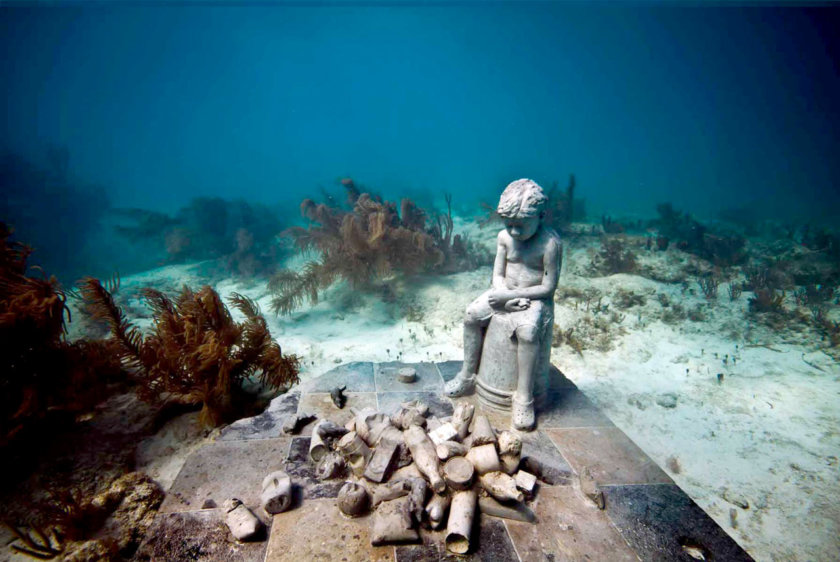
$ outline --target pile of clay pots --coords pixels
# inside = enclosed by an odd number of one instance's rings
[[[518,435],[510,431],[495,432],[486,416],[474,414],[474,406],[459,401],[451,417],[439,418],[429,415],[428,406],[415,401],[404,403],[395,415],[389,416],[371,409],[355,411],[352,419],[343,427],[327,420],[320,420],[313,429],[309,455],[320,479],[343,478],[347,481],[338,494],[338,508],[345,516],[356,517],[372,511],[370,537],[373,545],[419,541],[419,527],[439,529],[446,525],[446,547],[453,553],[464,554],[470,549],[470,537],[477,512],[534,523],[536,517],[523,501],[535,492],[537,474],[520,470],[522,443]],[[527,466],[539,469],[539,462],[530,462]]]
[[[449,551],[460,555],[469,551],[474,520],[478,513],[532,523],[537,520],[525,501],[533,496],[538,478],[550,484],[557,483],[553,468],[534,458],[521,457],[522,441],[518,434],[510,431],[496,432],[485,415],[475,415],[474,407],[466,402],[458,402],[452,416],[441,418],[431,415],[425,403],[404,402],[397,413],[390,416],[372,409],[352,410],[353,417],[343,426],[326,419],[319,419],[312,429],[309,458],[316,466],[316,475],[321,480],[342,479],[346,481],[338,494],[338,510],[347,517],[359,517],[372,511],[370,536],[372,545],[415,542],[420,539],[420,527],[437,530],[446,526],[445,544]],[[268,474],[262,482],[261,506],[268,515],[284,512],[292,506],[292,480],[286,473],[279,471]],[[226,501],[227,525],[238,540],[252,540],[262,534],[263,526],[259,518],[237,499]],[[317,418],[313,415],[300,414],[289,419],[283,428],[284,433],[295,434]]]

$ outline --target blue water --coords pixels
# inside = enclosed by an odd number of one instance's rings
[[[12,160],[47,169],[58,161],[62,179],[47,186],[21,185],[4,172],[2,212],[23,239],[33,242],[44,266],[65,276],[132,268],[111,231],[101,225],[107,207],[140,207],[173,213],[199,195],[272,204],[286,222],[295,219],[301,198],[337,188],[335,179],[349,176],[391,198],[403,195],[440,202],[439,193],[452,192],[459,213],[476,213],[479,200],[494,202],[506,182],[528,176],[546,185],[574,173],[590,214],[655,216],[655,204],[664,201],[711,220],[722,210],[744,206],[775,219],[831,222],[840,215],[840,82],[837,7],[791,8],[604,3],[439,3],[329,3],[258,5],[58,5],[35,7],[5,3],[0,11],[0,75],[4,118],[0,124],[0,144]],[[47,158],[49,146],[65,149],[65,158]]]

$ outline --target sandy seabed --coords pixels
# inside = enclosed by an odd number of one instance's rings
[[[695,282],[662,283],[636,275],[589,276],[587,268],[599,242],[594,238],[567,245],[555,312],[558,330],[573,329],[583,348],[578,352],[566,343],[552,349],[552,362],[757,560],[836,560],[840,547],[840,367],[814,335],[774,331],[747,313],[748,292],[732,301],[722,288],[717,300],[707,301]],[[345,361],[410,361],[462,360],[461,322],[465,306],[490,285],[490,266],[475,271],[440,277],[420,278],[393,286],[386,303],[380,294],[356,294],[340,282],[323,293],[318,303],[286,317],[273,316],[265,281],[222,280],[212,283],[224,298],[235,291],[255,299],[262,307],[272,332],[285,351],[303,357],[303,379],[317,376]],[[141,448],[141,467],[168,487],[197,441],[183,436],[189,430],[174,426]],[[185,283],[194,287],[209,282],[200,264],[166,267],[125,278],[121,290],[129,301],[128,314],[144,309],[132,290],[149,285],[174,292]],[[640,255],[640,261],[667,273],[691,258],[671,250],[663,253]],[[462,223],[474,239],[493,242],[494,232]],[[693,313],[676,321],[663,313],[676,302]],[[300,265],[305,258],[295,257],[287,266]],[[151,321],[147,318],[135,321],[142,326]]]

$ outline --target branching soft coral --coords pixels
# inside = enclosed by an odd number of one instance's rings
[[[175,300],[156,290],[146,288],[143,293],[154,313],[154,330],[145,336],[129,323],[109,293],[97,279],[86,278],[81,287],[84,298],[90,302],[95,315],[108,322],[123,361],[138,374],[142,396],[150,400],[167,399],[189,404],[202,404],[201,420],[208,426],[216,426],[233,419],[248,400],[241,387],[244,380],[259,373],[261,384],[275,389],[298,382],[299,360],[296,355],[282,354],[280,346],[272,339],[266,323],[254,301],[235,293],[230,298],[231,303],[246,319],[238,324],[217,293],[209,285],[195,293],[186,286]]]
[[[632,250],[626,246],[626,241],[620,237],[605,237],[601,238],[601,249],[593,261],[592,267],[596,271],[605,275],[611,275],[619,273],[630,273],[636,270],[637,265],[636,256]]]
[[[106,343],[84,341],[72,344],[64,341],[65,318],[69,319],[65,295],[56,279],[42,274],[38,277],[27,276],[27,261],[31,251],[27,246],[10,240],[12,230],[4,223],[0,223],[0,422],[0,446],[6,445],[28,426],[52,412],[84,410],[103,398],[106,383],[119,377],[120,369]]]
[[[286,231],[294,240],[299,251],[318,251],[320,259],[308,263],[300,273],[286,270],[276,273],[268,285],[274,295],[273,308],[277,313],[288,314],[307,299],[317,303],[318,293],[339,279],[344,279],[354,287],[364,287],[376,280],[395,274],[410,275],[426,271],[450,272],[473,268],[483,262],[483,252],[474,248],[466,238],[458,235],[452,236],[451,198],[447,196],[448,211],[446,215],[438,214],[429,219],[428,214],[408,199],[401,200],[399,214],[395,204],[366,193],[360,193],[352,180],[346,179],[341,182],[347,191],[352,210],[348,211],[305,199],[301,205],[301,213],[310,223],[307,228],[294,227]]]

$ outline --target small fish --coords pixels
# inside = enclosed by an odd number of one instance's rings
[[[337,408],[342,409],[346,403],[347,397],[342,393],[346,389],[346,385],[341,387],[336,387],[331,391],[330,396],[333,402]]]

